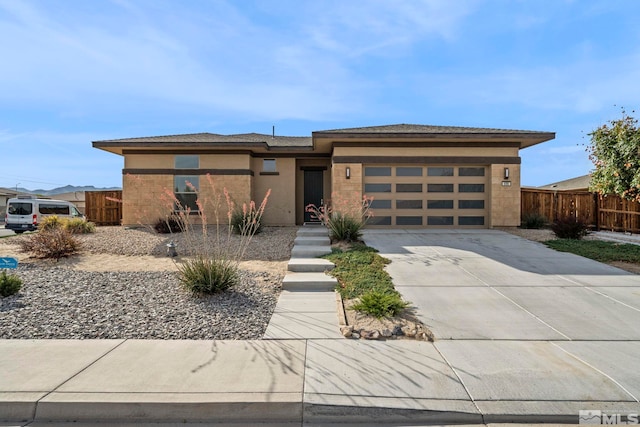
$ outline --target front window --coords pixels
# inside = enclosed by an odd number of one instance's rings
[[[267,173],[277,172],[276,161],[276,159],[263,159],[263,167],[262,172],[269,172]]]
[[[191,176],[181,175],[174,177],[174,193],[178,201],[179,205],[174,208],[177,210],[184,210],[197,211],[199,210],[196,202],[198,198],[199,184],[199,176]]]
[[[199,169],[199,155],[175,155],[175,169]]]

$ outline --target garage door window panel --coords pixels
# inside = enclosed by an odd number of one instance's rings
[[[368,193],[391,193],[391,189],[392,187],[390,183],[367,183],[369,184],[365,184],[365,192]]]
[[[460,166],[458,175],[461,176],[473,176],[484,177],[485,175],[485,168],[483,167],[461,167]]]
[[[391,167],[365,167],[365,176],[391,176]]]
[[[422,193],[423,189],[423,185],[421,184],[412,183],[408,184],[402,184],[398,183],[397,185],[396,183],[396,192],[399,193]]]
[[[480,226],[484,225],[484,216],[460,216],[458,219],[458,225],[463,225]]]
[[[452,200],[428,200],[427,203],[427,209],[453,209],[454,207],[454,201]]]
[[[372,209],[391,209],[392,204],[391,200],[379,199],[375,199],[370,203],[369,207]]]
[[[423,168],[421,167],[397,167],[396,170],[396,176],[401,177],[411,177],[422,176],[423,174]]]
[[[423,220],[422,216],[397,216],[396,219],[396,225],[409,226],[423,225]]]
[[[458,192],[461,193],[484,193],[485,189],[485,185],[483,184],[459,184],[458,187]]]
[[[423,205],[423,201],[421,200],[396,200],[396,209],[422,209]]]
[[[389,216],[374,216],[367,219],[367,225],[371,225],[373,226],[378,225],[382,226],[387,225],[391,225],[391,217]]]
[[[442,226],[444,226],[453,225],[454,221],[453,220],[453,216],[428,216],[427,219],[427,225]]]
[[[428,168],[427,169],[427,175],[430,176],[454,176],[453,170],[454,171],[453,167],[430,167]]]
[[[453,193],[454,189],[454,184],[428,184],[427,189],[428,193]]]
[[[458,203],[458,208],[461,209],[484,209],[485,205],[485,201],[483,200],[459,200]]]

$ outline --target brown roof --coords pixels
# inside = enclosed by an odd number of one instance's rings
[[[94,141],[93,146],[97,148],[108,149],[119,151],[124,148],[141,147],[175,147],[214,146],[237,147],[290,148],[311,148],[315,137],[332,137],[341,138],[350,137],[371,138],[383,136],[388,137],[412,138],[427,137],[441,137],[445,136],[455,138],[460,137],[484,139],[491,138],[509,139],[520,142],[521,148],[555,138],[555,133],[535,131],[483,128],[402,124],[381,126],[362,127],[339,129],[313,132],[311,137],[289,136],[274,136],[266,134],[251,133],[226,135],[210,133],[200,133],[144,137]]]
[[[488,128],[449,126],[418,125],[412,124],[395,124],[390,125],[362,127],[338,129],[313,132],[314,134],[331,133],[346,133],[369,134],[449,134],[549,134],[549,132]]]
[[[211,133],[196,133],[194,134],[186,134],[129,138],[108,140],[94,141],[93,143],[95,147],[105,147],[123,145],[143,145],[160,144],[167,145],[171,144],[182,145],[188,144],[233,145],[265,145],[271,147],[312,147],[312,142],[310,137],[275,136],[255,133],[224,135]]]

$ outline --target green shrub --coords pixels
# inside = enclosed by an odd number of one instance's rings
[[[540,214],[536,213],[529,213],[524,215],[524,217],[522,221],[521,228],[530,229],[540,229],[544,227],[548,222],[546,217]]]
[[[52,215],[50,216],[42,217],[38,225],[38,229],[42,231],[50,230],[64,227],[64,222],[62,218],[61,218],[56,215]]]
[[[68,231],[62,228],[55,228],[51,229],[43,230],[35,234],[33,234],[27,239],[23,240],[19,243],[22,251],[31,253],[35,256],[41,258],[50,258],[58,260],[63,257],[71,255],[78,251],[80,244],[78,240]]]
[[[404,301],[403,301],[399,293],[395,291],[391,292],[385,292],[374,290],[366,293],[361,296],[359,301],[351,307],[354,310],[371,315],[377,318],[392,317],[398,314],[410,304]]]
[[[94,222],[87,221],[81,218],[73,218],[71,219],[67,219],[63,222],[64,228],[72,234],[83,234],[94,233],[96,229]]]
[[[551,225],[551,229],[558,238],[563,239],[576,239],[578,240],[585,236],[588,232],[588,226],[584,223],[576,219],[571,217],[567,217],[556,221]]]
[[[21,288],[22,284],[22,280],[18,276],[14,275],[7,275],[6,270],[3,269],[0,273],[0,296],[5,297],[16,294]]]
[[[239,234],[247,233],[258,234],[262,231],[261,213],[253,209],[249,210],[245,213],[242,209],[238,208],[231,213],[231,225],[234,233]]]
[[[161,218],[157,219],[153,226],[154,230],[158,233],[163,234],[175,233],[182,232],[185,227],[184,221],[180,217],[176,215],[172,215],[165,218]]]
[[[199,256],[193,259],[189,259],[179,266],[179,280],[187,289],[197,294],[211,294],[223,291],[238,283],[239,279],[237,264],[229,260]]]
[[[335,241],[352,242],[359,241],[362,236],[362,232],[361,230],[364,225],[363,220],[338,212],[333,212],[327,220],[327,225],[330,231],[330,238]]]
[[[336,251],[323,257],[334,263],[336,267],[328,273],[337,278],[340,284],[338,290],[343,298],[350,299],[358,297],[370,291],[390,292],[394,291],[394,287],[391,278],[384,268],[390,261],[382,256],[378,255],[376,250],[363,244],[357,244],[347,251]]]

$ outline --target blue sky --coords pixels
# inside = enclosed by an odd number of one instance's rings
[[[123,158],[90,147],[93,140],[199,132],[228,133],[270,133],[272,124],[280,135],[308,136],[316,130],[401,123],[508,128],[557,132],[555,140],[522,151],[524,185],[540,185],[588,173],[592,167],[585,150],[589,132],[605,122],[621,116],[620,107],[638,109],[640,99],[640,1],[634,0],[386,0],[181,1],[145,0],[0,0],[0,187],[51,188],[62,185],[121,186]]]

